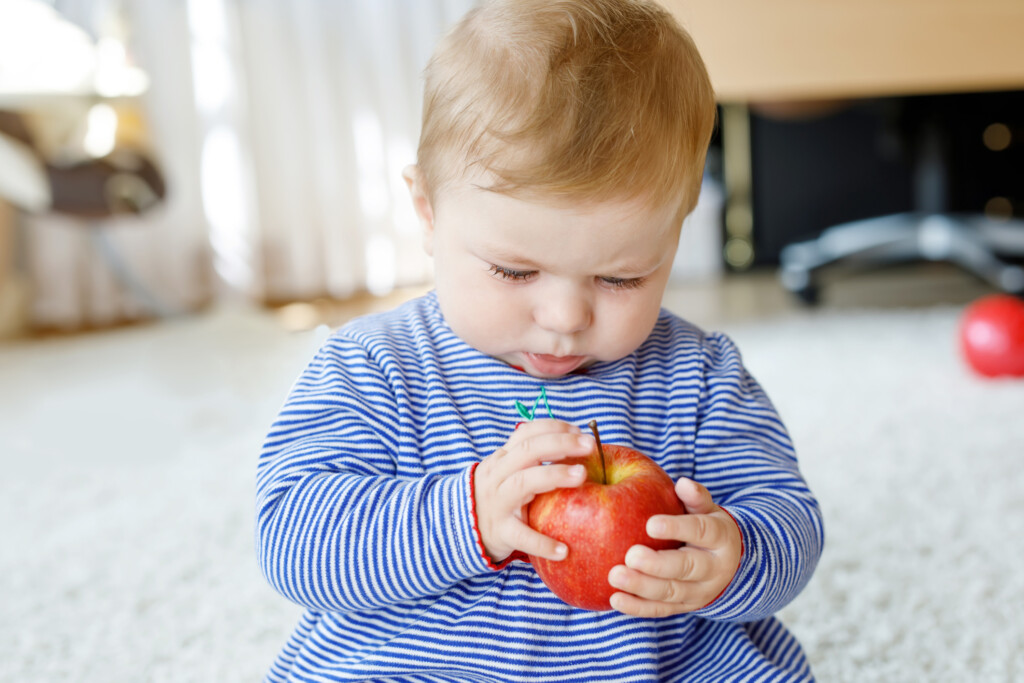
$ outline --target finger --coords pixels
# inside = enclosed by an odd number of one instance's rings
[[[631,547],[624,558],[626,567],[656,578],[684,581],[703,581],[714,572],[714,557],[706,551],[690,548],[656,551],[645,546],[638,545]]]
[[[717,509],[708,490],[702,485],[694,480],[682,477],[677,482],[675,486],[676,494],[683,503],[688,514],[707,514]]]
[[[500,484],[498,488],[498,495],[510,502],[513,509],[518,509],[532,501],[535,495],[560,488],[571,488],[581,485],[586,479],[586,469],[582,464],[575,465],[561,465],[537,466],[515,472]]]
[[[519,423],[519,425],[510,436],[505,448],[508,449],[512,447],[526,439],[546,433],[554,433],[563,432],[581,434],[581,429],[576,426],[560,420],[552,419],[537,419],[531,421]]]
[[[508,453],[496,463],[496,474],[503,479],[509,477],[515,472],[539,465],[546,462],[555,462],[570,457],[578,457],[587,455],[597,446],[592,436],[563,432],[543,433],[526,439],[511,448],[506,447]]]
[[[568,549],[565,544],[540,533],[518,520],[511,519],[508,523],[506,538],[513,547],[527,554],[541,557],[555,561],[561,561],[568,555]]]
[[[520,423],[509,437],[507,442],[497,451],[507,454],[515,450],[522,444],[534,438],[548,434],[581,434],[580,428],[560,420],[550,419],[540,419],[532,421]]]
[[[507,477],[509,473],[518,467],[513,466],[497,471],[498,463],[507,458],[509,454],[522,444],[533,438],[546,434],[573,434],[580,435],[580,428],[558,420],[546,419],[522,423],[522,428],[517,430],[512,434],[507,442],[481,461],[482,470],[487,472],[487,476],[494,476]],[[532,448],[528,444],[527,449]]]
[[[726,519],[710,514],[689,514],[685,515],[656,515],[649,518],[646,528],[648,535],[656,539],[670,539],[680,541],[690,546],[707,549],[716,549],[727,543]]]
[[[637,571],[630,569],[624,565],[618,565],[609,572],[608,581],[612,587],[637,598],[653,602],[667,603],[677,605],[688,611],[699,607],[692,595],[699,593],[697,586],[693,584],[653,577]]]
[[[660,602],[648,601],[629,594],[619,592],[611,596],[611,605],[614,610],[632,616],[648,618],[659,618],[687,612],[692,610],[680,605]]]

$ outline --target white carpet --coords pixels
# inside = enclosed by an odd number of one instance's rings
[[[0,681],[258,681],[299,614],[263,582],[252,553],[252,494],[256,453],[283,396],[323,333],[287,334],[262,315],[224,312],[177,323],[0,348],[0,523],[4,532],[0,553]],[[781,615],[804,643],[821,681],[1010,681],[1024,677],[1024,381],[976,380],[959,361],[955,346],[956,308],[912,312],[827,313],[729,328],[752,370],[768,389],[794,436],[806,475],[822,501],[827,522],[827,550],[811,586]]]

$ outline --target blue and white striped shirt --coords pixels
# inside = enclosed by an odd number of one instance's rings
[[[297,381],[268,436],[258,465],[256,548],[265,577],[281,593],[307,610],[268,675],[268,681],[605,681],[810,680],[812,675],[800,645],[772,615],[796,596],[812,575],[824,542],[819,506],[800,474],[790,440],[767,396],[743,367],[739,353],[726,336],[704,332],[663,310],[648,340],[633,355],[555,380],[540,380],[476,351],[453,334],[443,319],[433,293],[390,312],[356,319],[330,337]],[[699,612],[660,619],[635,618],[616,612],[590,612],[567,606],[549,591],[528,562],[514,561],[496,570],[484,555],[473,518],[471,467],[504,444],[520,419],[514,401],[532,402],[544,386],[555,417],[580,426],[597,418],[605,441],[631,446],[653,457],[673,478],[694,477],[737,519],[745,549],[737,575],[723,595]]]

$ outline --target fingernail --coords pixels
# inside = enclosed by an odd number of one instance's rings
[[[635,546],[627,551],[624,560],[626,566],[635,569],[639,569],[643,558],[644,551],[641,547]]]
[[[589,449],[593,448],[595,443],[592,437],[587,435],[583,435],[579,437],[578,441],[581,447]]]
[[[564,559],[568,553],[568,549],[566,545],[560,545],[555,548],[555,559],[560,560]]]
[[[659,535],[665,533],[666,530],[665,521],[654,519],[648,521],[648,534],[652,536]]]
[[[577,464],[570,467],[570,476],[573,478],[582,478],[585,474],[585,466]]]
[[[574,425],[570,425],[569,428],[569,433],[572,433],[577,434],[581,433],[581,429],[578,426]]]

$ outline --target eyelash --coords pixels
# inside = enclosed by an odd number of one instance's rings
[[[625,290],[630,290],[642,287],[646,283],[646,278],[642,277],[636,278],[625,278],[603,277],[600,278],[603,282],[616,289]]]
[[[536,273],[536,271],[522,271],[511,269],[496,265],[491,265],[490,270],[491,274],[496,276],[504,280],[518,282],[525,281]]]
[[[536,274],[536,271],[523,271],[511,269],[496,265],[491,265],[490,270],[491,274],[504,280],[514,282],[522,282],[527,280]],[[636,289],[644,285],[646,281],[646,277],[632,278],[601,277],[600,280],[605,284],[614,289],[623,290],[629,290]]]

